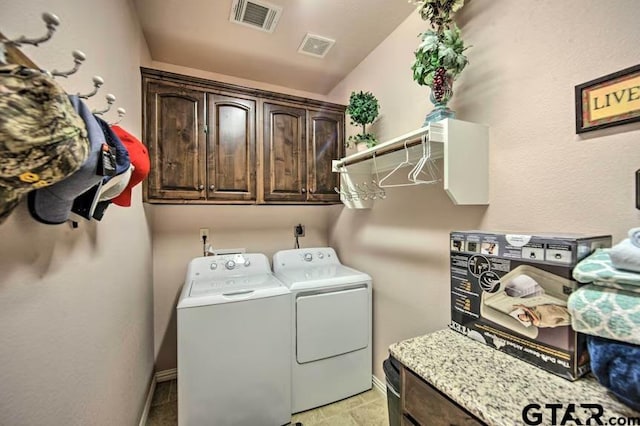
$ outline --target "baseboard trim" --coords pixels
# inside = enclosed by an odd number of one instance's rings
[[[158,383],[175,379],[177,378],[177,368],[172,369],[164,370],[156,372],[155,377],[155,378]]]
[[[140,419],[139,426],[146,426],[155,390],[157,383],[163,382],[175,379],[177,378],[177,368],[166,370],[157,372],[152,375],[150,384],[142,414]]]
[[[140,419],[139,426],[146,426],[153,398],[157,381],[156,379],[156,375],[152,375],[151,381],[146,399],[142,414]]]
[[[374,388],[384,396],[386,397],[387,389],[386,387],[386,383],[383,382],[374,375],[372,375],[372,383]]]
[[[138,426],[146,426],[147,421],[156,385],[161,382],[172,380],[177,378],[177,369],[171,369],[160,371],[155,373],[152,377],[143,412]],[[372,382],[373,388],[379,392],[385,397],[387,391],[386,384],[379,379],[374,375],[372,375]]]

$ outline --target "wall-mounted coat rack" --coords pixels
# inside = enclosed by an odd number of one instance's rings
[[[49,40],[53,35],[60,25],[60,19],[52,13],[43,13],[42,18],[45,23],[47,31],[45,35],[40,37],[32,37],[22,36],[15,38],[6,37],[0,33],[0,65],[11,64],[21,65],[34,71],[44,73],[49,79],[58,77],[67,78],[76,73],[86,60],[86,56],[81,50],[74,50],[71,54],[74,63],[72,67],[66,70],[60,70],[46,71],[29,59],[18,47],[27,44],[36,46]],[[82,166],[68,175],[61,175],[60,179],[50,182],[52,186],[74,177],[80,179],[69,185],[83,186],[86,173],[82,175],[75,172],[84,173]],[[93,76],[93,89],[85,94],[77,94],[78,98],[88,99],[97,94],[98,90],[104,85],[104,79],[99,76]],[[106,94],[107,106],[101,109],[93,109],[92,114],[99,115],[107,113],[116,101],[116,97],[112,94]],[[128,170],[130,168],[124,162],[120,163],[118,158],[129,160],[127,156],[119,156],[113,156],[114,167]],[[30,188],[24,187],[27,191],[22,191],[19,196],[29,197],[38,195],[35,191],[44,188],[43,186],[37,187]],[[58,222],[49,222],[40,215],[44,208],[40,206],[40,211],[36,212],[32,210],[30,205],[30,211],[35,218],[44,223],[60,223]],[[92,193],[93,188],[99,188],[104,181],[97,177],[99,184],[86,189],[84,193],[76,195],[76,201],[86,194]],[[121,107],[117,109],[118,119],[112,125],[120,122],[126,113],[125,109]],[[67,221],[73,228],[77,228],[78,224],[72,211]],[[89,174],[93,179],[86,179],[88,185],[94,185],[95,172]],[[10,212],[15,206],[4,205],[8,208],[2,213]],[[114,176],[105,172],[104,180]],[[79,112],[88,127],[90,122]],[[125,172],[119,172],[118,176],[125,176]],[[83,105],[84,111],[88,112],[87,107]],[[121,149],[127,149],[122,144]],[[51,87],[58,87],[56,84]],[[99,161],[96,156],[95,161]],[[89,112],[88,117],[92,116]],[[128,174],[126,178],[130,179]],[[70,193],[73,194],[73,188]]]
[[[29,38],[24,35],[13,39],[9,39],[1,34],[0,35],[0,64],[11,63],[22,63],[23,61],[31,65],[35,64],[21,52],[17,48],[24,44],[28,44],[37,46],[41,43],[48,41],[53,35],[60,23],[60,19],[55,15],[51,13],[46,12],[42,14],[42,18],[45,23],[47,29],[47,33],[43,37]]]
[[[32,45],[37,46],[41,43],[48,41],[53,35],[57,28],[60,24],[60,19],[55,15],[48,12],[42,13],[42,18],[45,23],[47,30],[47,34],[41,37],[35,38],[29,38],[25,36],[21,36],[15,39],[8,40],[3,40],[3,45],[10,45],[18,47],[24,44],[28,44]]]
[[[333,161],[333,171],[341,174],[341,199],[348,208],[372,208],[373,198],[350,198],[346,195],[355,192],[366,182],[376,182],[377,187],[409,186],[438,183],[440,179],[435,160],[442,159],[444,164],[442,181],[445,190],[455,205],[485,205],[489,203],[488,190],[488,154],[489,130],[487,126],[458,120],[446,119],[397,137],[361,152]]]
[[[85,94],[83,94],[77,93],[77,96],[82,99],[87,99],[97,94],[97,93],[100,88],[104,83],[104,81],[102,77],[96,75],[92,78],[93,84],[93,89],[89,92]]]
[[[120,107],[116,109],[118,117],[117,121],[109,122],[110,127],[111,126],[113,126],[119,124],[122,120],[126,114],[126,110],[124,108]]]
[[[116,97],[112,94],[106,94],[105,98],[107,102],[107,106],[103,109],[99,110],[95,109],[91,112],[95,115],[101,115],[109,111],[116,100]]]
[[[78,50],[74,50],[72,53],[74,60],[74,64],[73,68],[67,71],[61,71],[55,70],[51,71],[52,76],[57,77],[62,77],[66,78],[71,75],[77,72],[82,64],[86,59],[86,57],[84,53]]]

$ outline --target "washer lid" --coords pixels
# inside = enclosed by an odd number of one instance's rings
[[[371,277],[364,273],[342,265],[324,265],[322,266],[311,266],[300,268],[285,268],[276,273],[276,277],[291,289],[305,289],[332,286],[353,283],[366,282],[371,281]]]
[[[196,278],[185,284],[177,309],[182,308],[235,302],[275,296],[289,293],[287,287],[272,274],[242,275],[220,277],[220,279],[200,278]]]

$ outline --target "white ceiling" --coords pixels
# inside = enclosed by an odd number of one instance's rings
[[[406,18],[416,9],[405,0],[266,0],[284,8],[276,30],[271,34],[229,22],[232,0],[134,0],[153,60],[259,81],[322,94],[326,94],[357,65]],[[323,59],[297,53],[298,47],[307,32],[334,39],[336,43]]]

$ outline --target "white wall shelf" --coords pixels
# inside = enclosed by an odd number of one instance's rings
[[[405,145],[408,149],[410,159],[415,163],[422,155],[421,139],[425,134],[431,142],[431,157],[435,159],[443,159],[443,188],[455,205],[487,205],[489,201],[488,174],[489,128],[484,125],[452,119],[445,119],[397,137],[364,151],[358,152],[333,162],[333,171],[341,174],[341,184],[344,191],[356,188],[356,185],[370,184],[377,179],[376,175],[393,169],[406,159]],[[372,208],[374,199],[346,199],[343,193],[340,197],[346,206],[352,208]]]

